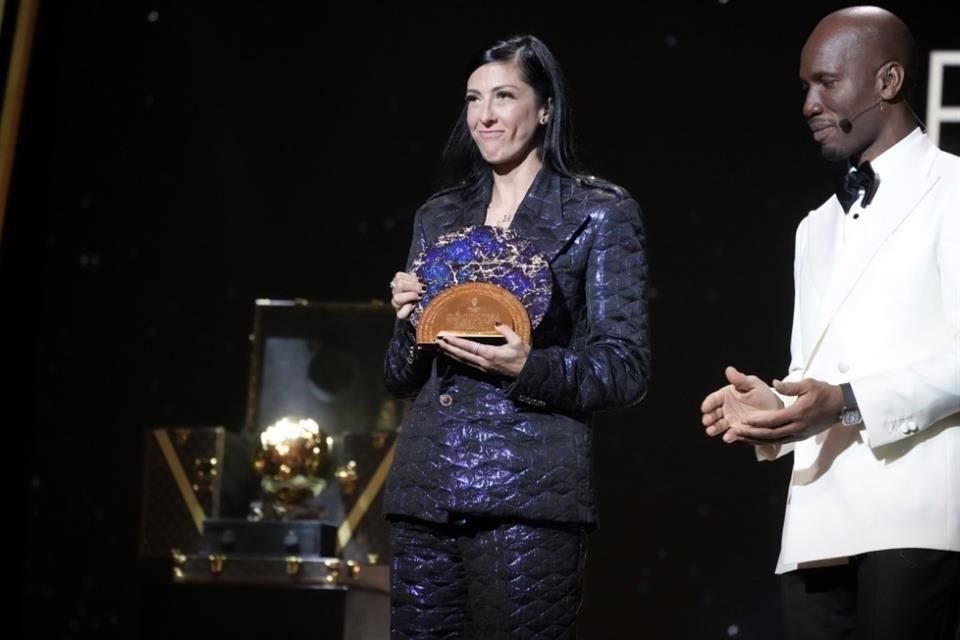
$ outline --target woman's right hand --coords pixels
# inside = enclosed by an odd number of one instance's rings
[[[393,293],[391,300],[392,305],[396,311],[396,317],[401,320],[408,318],[425,291],[425,287],[414,274],[405,272],[397,272],[391,281],[390,286]]]

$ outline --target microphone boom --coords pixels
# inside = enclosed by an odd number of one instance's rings
[[[882,99],[860,112],[851,119],[844,118],[838,121],[837,125],[844,134],[849,134],[852,130],[854,121],[867,112],[881,105],[884,101]]]

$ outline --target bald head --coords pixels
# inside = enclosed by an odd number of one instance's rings
[[[896,62],[905,70],[904,89],[913,86],[916,79],[917,48],[910,29],[899,17],[887,10],[873,6],[858,6],[839,10],[827,15],[819,22],[810,36],[805,47],[814,47],[830,46],[831,42],[844,45],[846,58],[876,69],[885,63]]]

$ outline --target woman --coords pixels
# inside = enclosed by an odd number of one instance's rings
[[[385,497],[392,547],[392,637],[564,638],[574,636],[587,532],[595,527],[597,517],[592,474],[590,415],[595,411],[626,407],[639,401],[647,389],[650,353],[647,328],[645,235],[639,205],[619,186],[576,174],[569,109],[560,69],[547,47],[535,37],[521,35],[484,50],[467,81],[465,106],[447,144],[445,160],[453,185],[430,198],[416,213],[407,271],[397,273],[391,282],[397,325],[385,358],[385,385],[396,394],[416,397],[401,430]],[[498,326],[506,344],[492,345],[451,337],[439,340],[437,350],[418,349],[410,316],[426,289],[411,270],[415,258],[445,233],[476,224],[506,227],[533,244],[548,261],[554,284],[549,307],[533,333],[532,348],[505,325]]]

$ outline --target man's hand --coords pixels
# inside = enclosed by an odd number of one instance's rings
[[[731,366],[726,368],[725,374],[730,384],[708,395],[701,404],[702,420],[706,434],[712,437],[720,435],[725,442],[730,443],[738,440],[737,426],[744,424],[748,416],[759,411],[769,413],[782,408],[783,404],[764,382],[755,376],[742,373]]]
[[[784,409],[756,411],[744,416],[742,421],[732,428],[737,438],[752,444],[781,444],[806,439],[827,429],[835,424],[843,407],[843,396],[841,387],[814,379],[808,378],[797,382],[787,383],[775,380],[773,385],[779,393],[789,396],[796,396],[797,400],[789,407]]]

